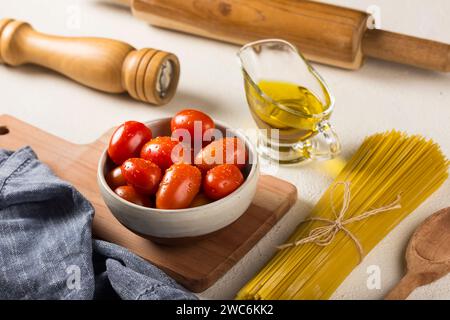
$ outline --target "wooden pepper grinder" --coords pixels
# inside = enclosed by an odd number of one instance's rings
[[[109,39],[95,38],[72,38],[46,35],[36,31],[27,23],[10,19],[2,19],[0,23],[0,62],[12,66],[16,66],[28,63],[40,65],[58,72],[86,86],[102,91],[112,93],[120,93],[127,92],[135,99],[157,105],[162,105],[168,103],[174,95],[178,83],[180,71],[179,61],[175,55],[167,52],[147,48],[138,50],[126,43]]]

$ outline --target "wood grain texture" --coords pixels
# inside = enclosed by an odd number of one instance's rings
[[[135,99],[157,105],[165,104],[171,100],[177,88],[180,67],[177,57],[173,54],[153,49],[143,49],[138,51],[129,44],[115,40],[99,38],[72,38],[47,35],[37,32],[27,23],[10,19],[2,19],[0,23],[0,63],[5,63],[11,66],[17,66],[28,63],[39,65],[58,72],[86,86],[109,93],[120,93],[127,92]],[[171,63],[174,71],[172,81],[166,94],[162,97],[156,90],[159,80],[157,76],[161,67],[167,60]],[[154,55],[146,55],[147,52],[154,52]]]
[[[93,223],[93,232],[96,237],[124,246],[162,269],[188,289],[195,292],[203,291],[214,283],[248,252],[295,203],[297,198],[297,189],[291,184],[271,176],[262,176],[259,183],[257,193],[251,206],[243,216],[231,225],[215,233],[211,236],[193,243],[182,246],[164,246],[158,245],[133,233],[120,224],[112,215],[107,208],[102,199],[96,182],[97,163],[101,153],[107,145],[112,131],[108,132],[95,142],[88,145],[76,145],[49,134],[12,117],[3,115],[0,119],[0,147],[13,150],[29,145],[33,148],[41,160],[48,165],[59,177],[72,183],[93,205],[96,211]]]
[[[400,34],[381,30],[367,30],[363,39],[363,53],[368,56],[384,60],[415,66],[426,69],[444,72],[450,72],[450,45],[434,41],[422,39]]]
[[[310,60],[356,70],[362,63],[361,39],[366,28],[367,14],[363,12],[309,1],[275,0],[133,0],[132,5],[133,12],[136,16],[149,22],[153,25],[237,44],[243,44],[253,41],[268,38],[281,38],[294,44]]]
[[[399,300],[406,299],[414,289],[420,286],[426,285],[439,279],[446,275],[450,272],[450,207],[440,210],[425,220],[417,229],[412,236],[407,248],[406,253],[407,272],[403,279],[389,292],[385,299],[390,300]]]
[[[126,0],[109,0],[109,1],[131,6],[133,13],[153,25],[237,44],[244,44],[252,41],[269,38],[281,38],[294,44],[309,60],[349,69],[357,69],[362,66],[365,55],[376,58],[442,72],[450,72],[450,45],[443,43],[413,37],[380,30],[367,30],[368,13],[360,11],[307,0]]]

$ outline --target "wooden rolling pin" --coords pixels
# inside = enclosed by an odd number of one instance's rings
[[[170,101],[176,90],[180,72],[179,61],[175,55],[154,49],[144,49],[138,50],[123,42],[108,39],[96,38],[71,38],[45,35],[37,32],[27,23],[10,19],[2,19],[0,23],[0,62],[12,66],[16,66],[28,63],[40,65],[58,72],[80,83],[92,88],[111,93],[118,93],[127,92],[135,99],[157,105],[162,105]]]
[[[443,72],[450,72],[450,45],[380,30],[367,29],[368,14],[364,12],[311,1],[293,0],[107,0],[131,6],[133,13],[153,25],[238,44],[242,44],[265,38],[280,38],[295,44],[308,59],[318,62],[350,69],[357,69],[362,66],[364,56],[376,58]]]

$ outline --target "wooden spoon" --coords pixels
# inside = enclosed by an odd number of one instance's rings
[[[414,289],[438,280],[450,272],[450,207],[440,210],[425,220],[418,228],[413,235],[407,247],[406,254],[407,272],[400,282],[389,292],[385,299],[390,300],[397,300],[406,299]]]

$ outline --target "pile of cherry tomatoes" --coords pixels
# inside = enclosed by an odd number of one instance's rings
[[[172,136],[159,136],[153,138],[151,130],[142,123],[135,121],[127,121],[117,128],[113,134],[110,141],[108,151],[109,158],[118,166],[106,175],[106,179],[109,186],[119,197],[138,205],[163,209],[179,209],[200,206],[225,197],[237,189],[244,181],[244,177],[241,171],[248,160],[248,154],[244,142],[235,137],[227,137],[212,141],[205,139],[208,130],[214,130],[216,124],[209,116],[197,110],[189,109],[178,112],[171,120],[171,126]],[[189,133],[191,138],[188,142],[174,134],[180,130]],[[194,136],[195,125],[202,130],[199,137]],[[198,153],[194,154],[194,144],[202,146]]]

